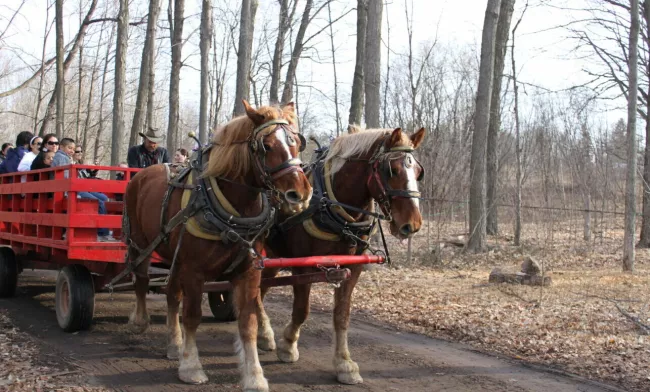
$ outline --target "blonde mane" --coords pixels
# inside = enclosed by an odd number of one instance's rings
[[[348,158],[359,157],[368,153],[375,143],[381,138],[392,133],[394,129],[363,129],[351,124],[350,129],[351,133],[340,136],[333,141],[330,147],[326,158],[326,162],[331,162],[330,174],[336,174],[343,166]],[[408,135],[402,131],[402,139],[398,145],[411,145],[412,143]]]
[[[213,144],[206,170],[203,175],[214,177],[225,177],[233,179],[243,177],[251,170],[252,158],[248,140],[257,125],[245,114],[235,118],[218,128],[212,140]],[[292,107],[281,108],[272,106],[262,106],[255,111],[264,118],[264,123],[272,120],[281,119],[287,120],[298,133],[297,119]],[[278,126],[271,126],[258,135],[258,138],[270,133]]]

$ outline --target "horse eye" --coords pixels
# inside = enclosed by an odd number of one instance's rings
[[[413,165],[413,158],[409,155],[410,156],[406,156],[404,163],[406,168],[411,168]]]
[[[263,146],[264,150],[267,152],[271,151],[272,148],[271,147],[269,144],[264,143]]]

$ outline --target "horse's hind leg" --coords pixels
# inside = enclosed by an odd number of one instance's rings
[[[202,310],[201,308],[203,287],[204,283],[202,279],[194,277],[188,277],[182,276],[183,304],[183,321],[184,331],[183,336],[182,355],[180,356],[179,377],[183,382],[194,384],[199,384],[207,382],[208,378],[202,368],[196,344],[196,332],[202,316]]]
[[[170,271],[170,275],[167,290],[167,303],[168,307],[167,316],[168,340],[167,353],[167,358],[172,359],[178,359],[179,357],[183,341],[179,320],[179,313],[180,303],[183,297],[180,283],[180,279],[177,271]]]
[[[303,285],[293,285],[294,298],[292,316],[292,320],[285,328],[281,337],[278,342],[277,357],[284,362],[296,362],[299,358],[299,352],[297,346],[301,327],[308,317],[310,309],[310,305],[309,301],[311,286],[310,284]]]
[[[257,318],[256,311],[258,298],[260,297],[260,291],[259,287],[261,275],[260,271],[251,268],[239,277],[234,283],[235,305],[237,306],[239,334],[235,343],[235,350],[239,357],[239,366],[242,377],[242,390],[252,392],[266,392],[269,390],[268,383],[264,376],[259,361],[256,342],[257,338]]]
[[[149,325],[150,319],[147,311],[146,296],[149,289],[149,279],[148,272],[150,261],[148,257],[134,269],[135,280],[134,287],[136,295],[136,302],[135,307],[129,318],[129,323],[134,331],[137,333],[142,333],[146,331]],[[129,247],[129,260],[133,261],[140,255],[137,251],[131,247]]]
[[[269,288],[260,288],[260,295],[256,302],[256,311],[258,324],[257,343],[258,348],[264,351],[273,351],[276,349],[276,345],[273,331],[270,320],[264,309],[263,302],[265,296]],[[275,277],[279,273],[277,269],[263,270],[263,277],[268,278]]]
[[[335,331],[335,349],[333,363],[337,374],[337,378],[340,383],[347,384],[358,384],[363,382],[363,378],[359,375],[359,367],[351,358],[348,348],[348,334],[352,292],[359,278],[362,268],[361,264],[348,267],[351,269],[351,277],[342,283],[340,287],[335,290],[333,323]]]

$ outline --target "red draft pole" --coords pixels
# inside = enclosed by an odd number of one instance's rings
[[[336,255],[332,256],[317,256],[290,258],[279,258],[265,259],[262,265],[266,268],[308,267],[331,267],[356,264],[361,264],[384,263],[384,257],[376,255]]]

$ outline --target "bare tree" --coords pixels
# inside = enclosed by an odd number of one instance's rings
[[[512,77],[514,89],[514,108],[515,130],[515,143],[516,165],[516,183],[515,206],[515,217],[514,240],[514,246],[521,246],[521,231],[522,227],[521,220],[521,193],[523,180],[522,177],[522,168],[520,130],[519,101],[517,78],[517,72],[515,60],[515,34],[523,15],[522,15],[515,25],[512,31],[512,45],[511,50],[512,72]]]
[[[64,59],[63,14],[63,0],[56,0],[55,10],[56,30],[56,84],[57,87],[55,92],[56,98],[56,134],[58,138],[62,138],[64,131],[65,88],[65,82],[64,77],[65,73],[64,68]]]
[[[113,101],[113,112],[111,152],[111,166],[118,166],[120,161],[122,141],[125,126],[124,121],[124,103],[126,83],[126,59],[128,44],[128,35],[129,17],[128,0],[119,0],[119,9],[117,27],[117,38],[115,60],[115,85]]]
[[[100,93],[99,119],[99,123],[95,140],[95,144],[93,154],[93,162],[99,159],[99,150],[101,143],[100,143],[104,128],[104,105],[106,94],[105,90],[106,86],[110,54],[113,40],[115,37],[116,24],[113,23],[111,29],[105,54]],[[88,148],[85,145],[84,148]]]
[[[269,97],[271,105],[279,103],[279,90],[283,55],[286,37],[290,27],[291,22],[295,13],[297,7],[298,1],[293,1],[293,4],[291,14],[289,14],[289,0],[280,0],[280,17],[272,61],[271,80],[271,84],[269,90]]]
[[[364,70],[366,39],[367,13],[368,0],[357,0],[357,31],[356,52],[355,69],[352,87],[350,108],[348,124],[360,124],[362,119],[364,96],[363,86],[364,84]]]
[[[98,0],[92,0],[90,6],[73,42],[72,46],[64,60],[62,68],[65,76],[65,73],[72,63],[76,56],[90,24],[91,18],[96,8]],[[58,90],[60,85],[57,81],[55,85],[54,91],[49,100],[43,119],[39,133],[41,136],[46,133],[52,120],[52,113],[56,110],[55,106],[58,98]]]
[[[140,64],[139,84],[129,142],[129,146],[133,146],[138,144],[139,134],[143,130],[146,119],[150,85],[149,80],[154,68],[155,41],[157,21],[160,9],[160,0],[149,0],[149,8],[146,34],[142,54],[142,60]]]
[[[311,20],[310,13],[313,6],[313,0],[307,0],[303,12],[300,25],[295,40],[285,79],[281,101],[284,105],[293,99],[293,90],[294,80],[296,75],[298,63],[302,53],[305,41],[305,34],[308,26]],[[318,13],[317,11],[314,16]]]
[[[249,100],[249,90],[250,82],[249,77],[250,73],[254,27],[254,17],[258,4],[258,0],[243,0],[242,4],[240,24],[240,31],[238,49],[238,53],[235,102],[234,103],[233,116],[244,114],[243,99]]]
[[[470,168],[469,226],[470,232],[467,249],[472,252],[484,252],[486,237],[485,214],[485,192],[486,146],[487,132],[489,123],[492,86],[494,71],[495,40],[501,0],[488,0],[483,30],[481,52],[481,56],[475,115]]]
[[[635,253],[634,245],[635,233],[636,203],[636,159],[637,155],[636,136],[637,94],[637,82],[638,76],[637,72],[639,23],[639,0],[631,0],[630,15],[631,19],[629,43],[628,75],[629,83],[627,133],[627,169],[625,203],[625,222],[624,245],[623,270],[631,272],[634,271]]]
[[[501,113],[501,89],[507,44],[512,16],[514,9],[515,0],[502,0],[497,27],[495,47],[495,58],[493,86],[490,106],[491,110],[487,138],[487,151],[486,164],[487,168],[486,179],[486,199],[487,207],[486,230],[487,234],[495,236],[498,232],[497,185],[498,181],[497,175],[498,171],[498,146],[497,139],[501,123],[500,119]]]
[[[212,29],[212,13],[211,0],[202,0],[201,22],[200,29],[200,55],[201,59],[200,100],[199,123],[199,140],[202,145],[207,142],[209,121],[208,111],[209,91],[209,60]]]
[[[43,88],[45,76],[45,72],[39,72],[34,74],[34,76],[40,74],[40,76],[35,106],[34,116],[34,120],[33,133],[37,134],[38,130],[38,120],[40,112],[42,102],[43,98]],[[46,23],[43,41],[41,57],[41,65],[39,71],[43,71],[46,66],[46,54],[47,42],[52,26],[49,21],[49,17],[50,13],[51,3],[48,2],[48,5],[46,9]]]
[[[336,59],[334,37],[331,8],[330,1],[327,5],[328,9],[328,14],[330,42],[332,61],[333,72],[334,82],[334,101],[335,109],[336,131],[336,136],[338,137],[342,130],[340,113],[339,106],[338,80]]]
[[[168,151],[175,151],[175,138],[178,132],[179,118],[179,92],[180,82],[181,58],[183,42],[184,10],[184,6],[185,0],[174,0],[174,4],[172,8],[172,1],[173,0],[169,0],[168,13],[168,20],[170,28],[171,52],[172,50],[171,61],[171,73],[170,78],[169,101],[167,144]],[[172,15],[172,10],[173,8],[173,18]]]
[[[650,248],[650,122],[646,116],[646,127],[644,159],[643,184],[643,206],[641,231],[638,246],[642,248]],[[645,0],[643,4],[643,18],[645,23],[646,31],[644,42],[646,48],[650,54],[650,0]],[[650,61],[645,62],[645,71],[650,76]],[[646,113],[650,113],[650,99],[646,99]],[[647,90],[646,94],[650,97],[650,81],[647,86]]]
[[[380,106],[381,70],[381,40],[382,4],[383,0],[368,0],[366,36],[366,60],[364,66],[365,104],[365,117],[367,127],[376,128],[380,127]]]

